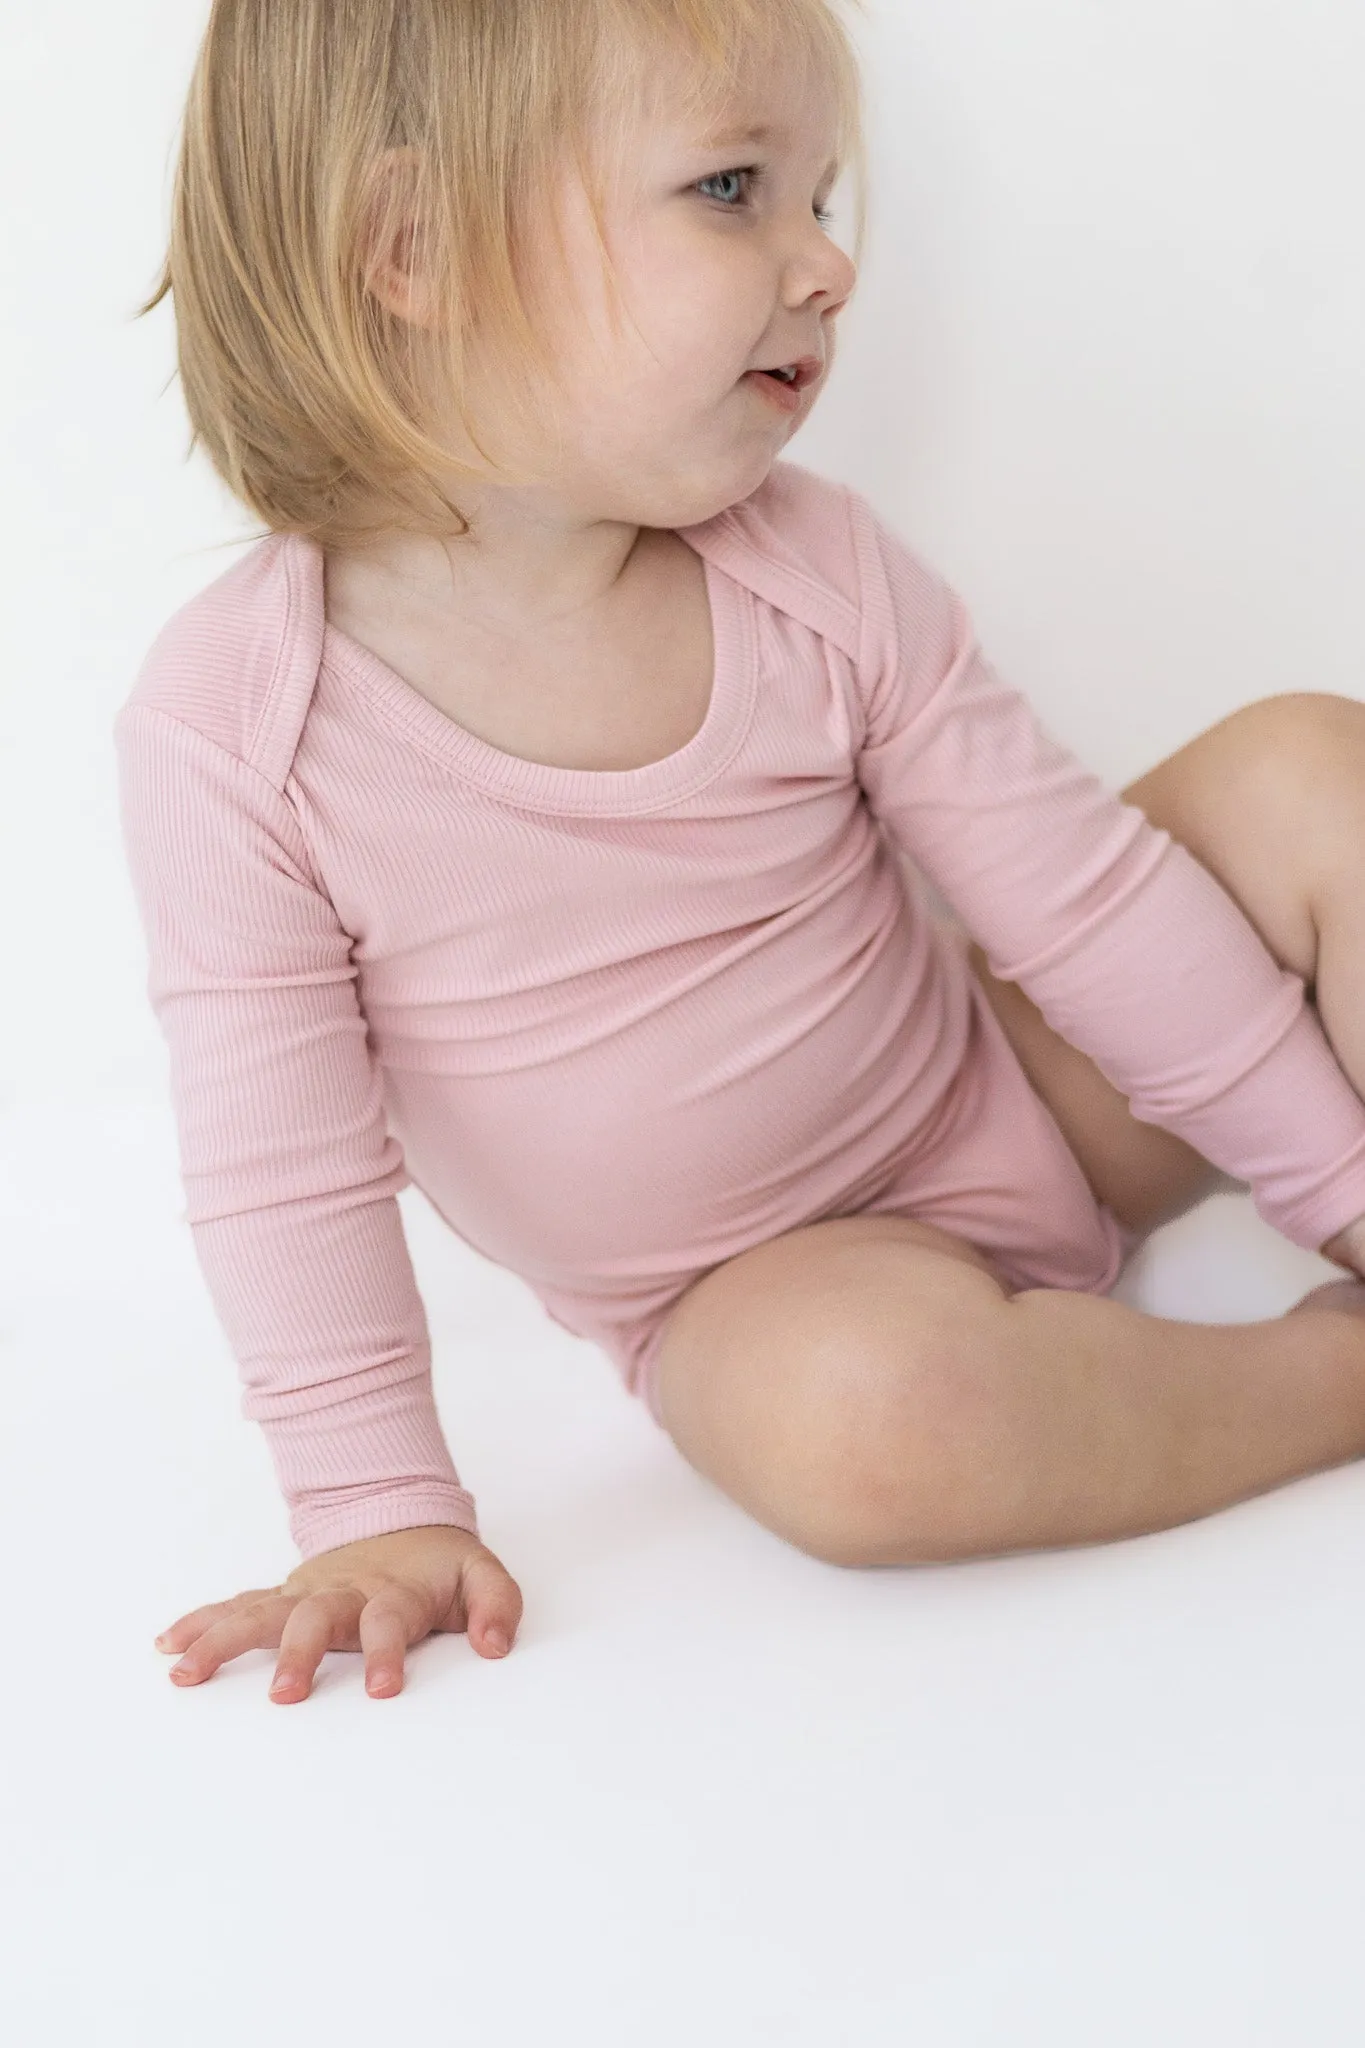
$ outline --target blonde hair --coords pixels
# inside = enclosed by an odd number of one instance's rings
[[[474,447],[493,466],[465,411],[466,342],[475,318],[506,378],[506,405],[528,419],[555,369],[517,282],[517,259],[529,222],[540,219],[565,142],[584,183],[607,276],[599,136],[618,152],[659,37],[688,56],[689,113],[704,114],[720,103],[754,53],[800,51],[828,76],[837,109],[840,165],[856,167],[855,261],[860,261],[866,226],[866,162],[857,56],[832,0],[214,0],[189,90],[176,169],[169,246],[157,287],[138,317],[173,294],[179,375],[193,435],[231,491],[273,531],[298,530],[329,546],[363,538],[387,523],[441,535],[470,529],[437,480],[463,468],[424,428],[422,366],[433,339],[386,309],[367,284],[366,249],[388,246],[404,221],[413,224],[413,256],[438,285],[440,378]]]

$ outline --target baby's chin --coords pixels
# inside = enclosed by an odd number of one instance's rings
[[[632,491],[613,513],[603,515],[641,526],[701,526],[754,495],[772,470],[777,450],[761,463],[744,463],[743,468],[731,465],[713,481],[696,477]]]
[[[707,468],[707,473],[693,472],[679,479],[676,491],[668,493],[672,503],[672,517],[654,522],[677,527],[700,524],[752,496],[767,479],[785,447],[785,439],[773,436],[766,443],[751,441]]]
[[[764,484],[790,437],[790,423],[778,418],[777,429],[727,414],[723,405],[719,416],[670,426],[658,439],[630,434],[605,453],[600,445],[595,450],[576,432],[571,445],[580,452],[584,473],[582,489],[560,483],[580,505],[592,500],[598,517],[667,530],[701,524],[750,497]]]

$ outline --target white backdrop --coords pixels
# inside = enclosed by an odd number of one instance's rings
[[[294,1561],[263,1447],[237,1416],[235,1380],[181,1224],[165,1067],[118,836],[110,723],[168,613],[236,557],[214,546],[251,525],[186,447],[169,308],[133,322],[161,257],[176,123],[205,8],[200,0],[51,0],[0,25],[5,414],[3,678],[6,1001],[0,1009],[6,1395],[7,1759],[25,1758],[0,1911],[25,2048],[299,2034],[346,2041],[476,2027],[486,2043],[765,2042],[1137,2048],[1359,2042],[1365,1485],[1351,1467],[1186,1529],[1111,1548],[914,1573],[845,1574],[782,1547],[691,1474],[590,1348],[548,1325],[523,1288],[443,1233],[413,1190],[402,1201],[434,1334],[442,1415],[491,1542],[523,1586],[528,1612],[514,1656],[495,1668],[448,1636],[416,1653],[400,1700],[366,1701],[354,1659],[331,1655],[306,1706],[271,1708],[264,1652],[177,1694],[150,1639],[183,1609],[282,1577]],[[872,142],[872,238],[832,384],[791,455],[863,489],[964,593],[988,651],[1057,732],[1116,787],[1240,704],[1288,688],[1363,695],[1364,8],[1338,0],[874,0],[863,44]],[[1162,1232],[1124,1277],[1128,1298],[1163,1314],[1243,1320],[1275,1313],[1329,1270],[1275,1238],[1234,1194]]]

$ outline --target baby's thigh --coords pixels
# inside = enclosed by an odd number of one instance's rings
[[[812,1554],[842,1565],[873,1561],[893,1528],[935,1555],[950,1502],[953,1445],[964,1433],[965,1403],[977,1428],[995,1376],[1009,1371],[1009,1319],[1002,1312],[1014,1289],[973,1246],[931,1225],[888,1214],[865,1214],[814,1223],[776,1237],[709,1271],[680,1298],[668,1317],[655,1361],[657,1407],[683,1457],[765,1526]]]

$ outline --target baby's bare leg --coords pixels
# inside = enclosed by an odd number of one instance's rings
[[[1097,1540],[1183,1523],[1306,1474],[1365,1455],[1365,1314],[1314,1307],[1255,1324],[1210,1325],[1155,1318],[1109,1298],[1032,1289],[1008,1303],[1024,1373],[1018,1408],[1020,1431],[1032,1436],[1036,1465],[1017,1453],[1003,1465],[1016,1490],[1006,1515],[1010,1531],[1032,1543]]]
[[[658,1390],[665,1422],[685,1457],[766,1526],[813,1554],[844,1565],[897,1564],[1098,1542],[1185,1523],[1300,1476],[1365,1455],[1365,1318],[1335,1300],[1255,1324],[1209,1325],[1160,1319],[1108,1298],[1036,1288],[1010,1295],[977,1253],[945,1233],[903,1218],[838,1218],[783,1235],[706,1274],[676,1306],[660,1350]]]

